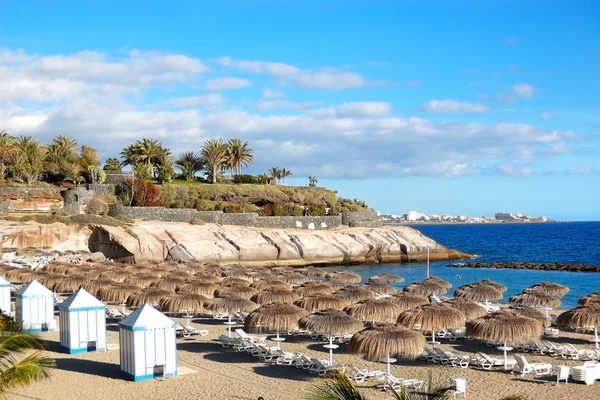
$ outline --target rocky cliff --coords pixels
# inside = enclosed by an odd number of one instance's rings
[[[444,247],[412,228],[400,226],[373,228],[348,228],[326,231],[317,231],[286,229],[268,229],[212,225],[199,226],[182,223],[139,221],[125,228],[100,225],[66,225],[59,223],[45,225],[32,222],[19,224],[6,222],[0,223],[2,251],[42,249],[47,252],[101,252],[109,258],[139,262],[143,260],[192,260],[267,266],[286,265],[299,266],[313,264],[329,265],[359,263],[403,262],[425,260],[428,246],[431,260],[440,260],[464,258],[468,255]]]

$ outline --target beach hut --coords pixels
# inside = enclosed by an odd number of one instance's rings
[[[145,304],[120,322],[119,324],[120,358],[121,371],[130,379],[136,382],[157,377],[177,376],[177,368],[176,339],[175,322],[148,304]]]
[[[107,350],[106,318],[106,306],[83,288],[80,288],[77,292],[64,301],[59,305],[60,343],[61,347],[71,354],[74,354],[91,351],[103,351]]]
[[[22,325],[24,329],[31,332],[52,331],[56,330],[56,322],[54,319],[54,293],[36,280],[35,279],[15,293],[15,320]]]
[[[5,316],[11,316],[11,296],[10,292],[11,284],[7,280],[0,276],[0,309]]]

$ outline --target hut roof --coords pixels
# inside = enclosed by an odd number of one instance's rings
[[[83,288],[81,288],[72,295],[65,300],[58,306],[59,310],[76,311],[98,310],[107,308],[104,303],[103,303]]]
[[[0,287],[2,287],[11,286],[10,282],[7,281],[7,280],[0,276]]]
[[[53,292],[51,291],[36,280],[32,280],[31,282],[26,285],[16,292],[15,291],[15,296],[23,298],[46,297],[53,296]]]
[[[161,329],[168,328],[175,328],[176,323],[165,315],[148,304],[145,304],[118,323],[119,327],[128,330],[136,331],[139,330]]]

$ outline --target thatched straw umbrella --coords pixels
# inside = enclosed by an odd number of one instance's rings
[[[163,278],[159,280],[152,283],[150,287],[161,289],[164,289],[170,291],[175,291],[179,287],[185,285],[185,280],[181,278],[171,277],[166,277],[168,278]]]
[[[169,273],[169,277],[173,277],[185,279],[189,278],[193,275],[191,273],[187,271],[180,268],[174,270]]]
[[[533,306],[539,306],[544,307],[546,311],[547,317],[549,317],[549,311],[553,308],[555,308],[559,306],[561,302],[559,299],[544,292],[538,290],[530,289],[525,289],[521,294],[509,297],[509,302],[513,303],[522,304]]]
[[[271,280],[276,279],[275,275],[273,275],[270,271],[266,270],[262,270],[258,271],[254,271],[249,274],[252,279],[254,282],[262,280]]]
[[[99,297],[99,293],[101,289],[110,286],[117,284],[116,282],[109,279],[98,279],[86,282],[83,286],[88,292],[97,297]]]
[[[282,289],[275,289],[273,290],[265,290],[260,292],[256,294],[251,297],[251,301],[256,303],[262,305],[273,303],[282,303],[291,304],[300,298],[298,295],[290,290]]]
[[[404,278],[398,275],[386,272],[386,273],[376,275],[372,276],[369,280],[373,280],[380,281],[390,284],[390,283],[395,282],[399,283],[404,282]]]
[[[66,276],[61,280],[53,285],[52,288],[55,292],[60,293],[73,293],[79,289],[83,285],[88,282],[89,282],[89,278],[83,275],[73,275],[75,274]]]
[[[255,294],[259,292],[255,289],[247,286],[229,286],[225,287],[221,287],[215,290],[215,297],[226,297],[231,296],[243,298],[248,300]]]
[[[309,267],[302,268],[298,270],[298,272],[304,275],[311,277],[325,277],[328,273],[323,269],[311,266],[307,266]]]
[[[6,271],[5,276],[8,281],[15,283],[27,283],[33,280],[36,273],[30,269],[20,268],[10,269],[10,270]],[[60,274],[61,278],[65,276],[64,274]]]
[[[393,287],[388,284],[381,282],[373,281],[369,280],[366,284],[362,285],[362,287],[372,291],[372,292],[380,294],[391,295],[397,292]]]
[[[449,282],[440,278],[435,276],[432,276],[423,280],[424,281],[434,282],[447,289],[451,288],[452,286],[453,285]]]
[[[445,294],[447,291],[447,289],[439,283],[433,280],[429,280],[425,279],[427,280],[418,281],[410,284],[404,287],[402,291],[420,296],[426,297],[438,294]]]
[[[387,364],[387,371],[390,375],[390,363],[397,361],[390,357],[398,357],[408,359],[415,359],[422,351],[426,343],[424,336],[420,333],[394,324],[387,323],[383,324],[374,324],[354,334],[349,344],[349,352],[363,354],[366,360],[384,362]]]
[[[403,312],[398,317],[397,322],[411,329],[418,325],[422,331],[427,331],[432,332],[432,339],[431,344],[436,346],[435,335],[435,331],[443,329],[462,328],[465,322],[465,317],[464,313],[456,309],[440,304],[427,304],[410,309]]]
[[[150,273],[154,274],[157,278],[168,277],[170,273],[170,270],[163,268],[155,267],[157,268],[152,268],[150,271]]]
[[[309,313],[305,310],[292,304],[272,303],[272,304],[264,305],[253,311],[246,317],[245,324],[245,329],[252,332],[266,332],[264,331],[276,332],[277,336],[274,340],[277,342],[277,347],[279,350],[282,339],[279,332],[286,332],[297,328],[299,319],[300,319]]]
[[[105,279],[109,279],[113,280],[117,282],[122,282],[127,278],[131,276],[131,274],[127,271],[123,269],[112,269],[110,270],[105,271],[98,277]]]
[[[552,296],[562,297],[569,292],[569,288],[563,285],[553,282],[541,282],[533,285],[528,288],[535,290],[541,291]]]
[[[187,292],[180,292],[165,298],[163,298],[159,301],[159,305],[162,310],[168,312],[181,313],[185,312],[186,324],[189,329],[190,325],[190,320],[194,314],[204,310],[204,306],[208,298],[199,294]]]
[[[507,370],[507,351],[512,349],[507,346],[507,342],[514,344],[524,343],[532,340],[537,339],[541,336],[542,326],[540,322],[534,319],[526,317],[513,310],[504,309],[487,315],[468,322],[466,326],[466,336],[477,338],[481,340],[493,341],[497,342],[500,341],[504,342],[504,346],[500,348],[504,353],[504,366]]]
[[[245,270],[232,269],[234,270],[225,270],[222,274],[223,277],[228,278],[234,278],[244,280],[248,282],[248,285],[251,281],[252,283],[252,278],[249,276],[248,271],[244,269]]]
[[[333,293],[333,287],[327,283],[323,282],[307,282],[293,289],[293,291],[301,297],[311,296],[318,295],[329,295]]]
[[[365,300],[372,299],[375,297],[375,293],[368,289],[363,287],[353,286],[346,286],[334,293],[336,297],[347,300],[351,302],[357,302]]]
[[[287,266],[281,266],[277,267],[274,267],[270,269],[271,271],[275,273],[290,272],[294,272],[295,270],[294,268]]]
[[[507,287],[501,284],[491,280],[487,279],[484,279],[478,282],[480,283],[494,287],[496,289],[502,293],[506,292],[507,291]]]
[[[595,340],[595,347],[600,349],[598,334],[598,327],[600,327],[600,304],[596,303],[589,303],[584,305],[580,305],[576,308],[565,312],[558,316],[557,321],[557,326],[562,327],[571,327],[579,330],[593,327]]]
[[[462,286],[458,288],[454,291],[454,295],[456,298],[460,298],[473,301],[483,301],[487,303],[490,300],[500,300],[503,296],[502,292],[501,292],[493,286],[479,282],[474,282]]]
[[[192,279],[198,281],[202,281],[210,283],[217,283],[221,281],[221,278],[207,272],[197,272]]]
[[[208,298],[212,298],[216,289],[218,289],[218,285],[214,283],[205,282],[201,281],[189,281],[181,286],[177,287],[177,293],[193,293],[202,295]]]
[[[454,308],[462,312],[465,316],[467,320],[475,319],[482,316],[486,314],[486,310],[475,302],[461,298],[454,298],[442,302],[441,304]]]
[[[98,290],[98,295],[103,302],[107,303],[120,304],[122,308],[123,313],[125,313],[126,299],[131,295],[138,293],[142,289],[139,287],[134,285],[123,283],[118,283],[111,286],[107,286]]]
[[[132,307],[142,307],[145,303],[152,304],[159,304],[162,299],[172,296],[176,293],[169,290],[157,288],[148,288],[139,293],[130,295],[127,299],[127,304]]]
[[[295,285],[305,283],[310,281],[310,278],[308,276],[298,273],[283,273],[285,274],[278,275],[278,278],[283,281],[290,284]]]
[[[79,267],[72,264],[49,264],[44,268],[48,272],[57,273],[63,275],[68,275],[79,272]]]
[[[512,310],[526,317],[538,320],[542,326],[542,328],[550,327],[550,320],[541,312],[537,309],[532,307],[526,306],[516,305],[512,305],[507,308]]]
[[[232,313],[247,312],[254,310],[256,308],[256,304],[251,301],[237,297],[221,297],[208,300],[205,304],[205,309],[212,312],[224,312],[228,313],[228,322],[225,323],[228,325],[228,334],[231,338],[231,327],[234,323],[232,321]]]
[[[600,291],[597,291],[582,297],[578,300],[578,305],[584,305],[592,303],[596,303],[600,304]]]
[[[406,292],[400,292],[393,294],[389,301],[393,302],[397,304],[401,307],[401,311],[403,311],[422,305],[430,303],[428,299],[424,297],[419,296]]]
[[[396,320],[398,316],[402,311],[401,307],[395,303],[387,300],[380,300],[370,299],[358,303],[347,306],[344,310],[346,312],[350,315],[362,321],[379,322],[391,322]]]
[[[337,309],[341,310],[350,304],[349,301],[330,295],[316,295],[312,296],[307,296],[300,299],[293,303],[295,305],[305,309],[311,313],[317,311],[328,309]]]
[[[251,281],[244,279],[236,277],[227,277],[229,278],[225,278],[219,282],[219,285],[224,287],[227,286],[249,286],[251,283]]]
[[[134,284],[141,287],[148,287],[153,283],[160,279],[153,274],[149,273],[138,273],[125,279],[124,283],[129,283]]]
[[[360,275],[350,271],[337,271],[339,272],[328,273],[326,276],[327,280],[334,282],[340,282],[344,283],[355,284],[360,283],[362,279]]]
[[[36,280],[42,284],[47,287],[51,287],[65,277],[65,275],[57,274],[59,273],[53,273],[48,272],[44,273],[38,273],[36,277]],[[110,281],[113,282],[115,281]]]
[[[328,309],[316,312],[305,317],[299,320],[299,327],[314,332],[319,332],[328,333],[329,343],[323,347],[329,349],[329,365],[333,367],[333,349],[338,348],[338,345],[333,344],[334,335],[341,334],[353,333],[363,328],[363,323],[357,319],[340,310],[334,309]]]
[[[270,279],[260,280],[256,281],[249,286],[260,291],[271,289],[275,290],[276,289],[292,290],[292,285],[288,283],[282,281],[271,277]]]

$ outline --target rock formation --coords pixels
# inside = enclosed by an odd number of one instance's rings
[[[109,258],[139,262],[145,260],[190,260],[270,266],[289,265],[293,266],[396,262],[424,261],[429,246],[431,260],[439,260],[467,258],[467,254],[445,248],[412,228],[401,226],[389,226],[377,228],[345,228],[327,231],[252,228],[232,226],[208,225],[146,221],[138,221],[126,228],[98,225],[66,225],[58,223],[43,225],[32,222],[21,224],[5,222],[0,223],[2,251],[34,249],[52,252],[100,252]]]

